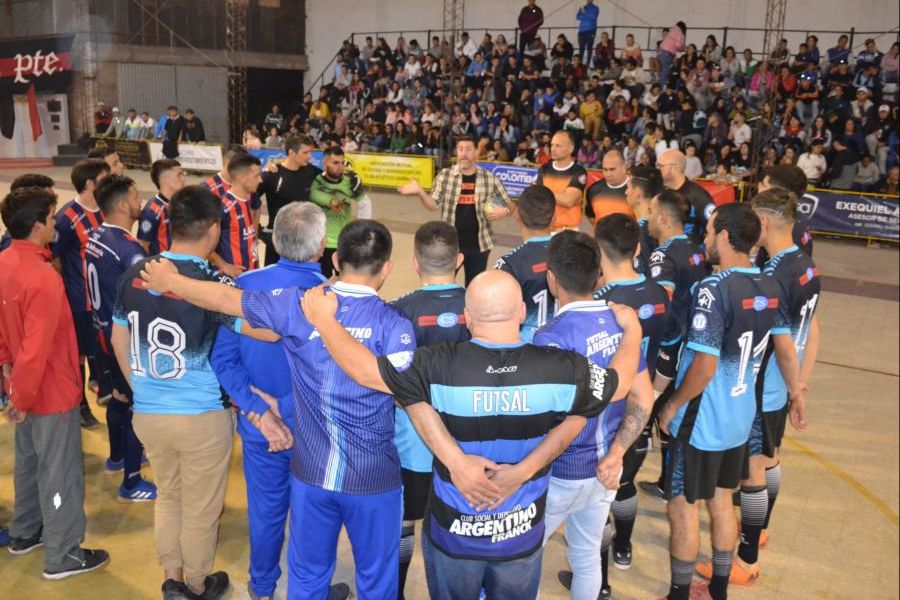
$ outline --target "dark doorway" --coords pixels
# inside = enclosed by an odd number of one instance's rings
[[[273,104],[278,104],[283,114],[289,115],[293,114],[295,105],[299,105],[303,96],[303,71],[294,70],[247,68],[248,90],[248,121],[260,125],[270,110]]]

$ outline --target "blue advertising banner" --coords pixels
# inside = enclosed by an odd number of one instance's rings
[[[538,168],[533,166],[517,165],[509,163],[478,162],[477,166],[482,168],[496,176],[510,195],[515,198],[519,197],[524,189],[536,182],[538,173]]]
[[[813,189],[803,196],[798,206],[799,213],[806,219],[809,229],[854,237],[887,240],[896,242],[900,240],[900,204],[897,197],[832,190]]]
[[[259,149],[251,149],[247,152],[260,160],[264,169],[271,160],[279,164],[286,156],[284,150],[273,148],[261,148]],[[319,150],[314,150],[311,154],[310,164],[322,170],[323,152]]]

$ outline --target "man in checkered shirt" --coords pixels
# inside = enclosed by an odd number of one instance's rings
[[[512,199],[497,177],[476,165],[476,148],[474,139],[470,136],[460,136],[456,142],[457,164],[440,171],[436,177],[430,193],[425,191],[415,179],[397,189],[401,194],[416,195],[428,211],[440,211],[441,220],[456,226],[459,238],[460,251],[464,256],[465,285],[469,284],[475,276],[486,270],[488,257],[493,246],[492,222],[509,216],[514,209]],[[498,200],[503,204],[494,204]]]

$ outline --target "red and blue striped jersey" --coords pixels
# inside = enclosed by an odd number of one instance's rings
[[[169,227],[168,208],[168,200],[158,194],[147,201],[140,215],[137,235],[138,239],[149,243],[149,255],[153,256],[169,249],[171,242],[171,232]]]
[[[205,183],[206,187],[218,197],[224,201],[225,195],[231,188],[231,184],[223,179],[217,172],[216,174],[207,179]],[[260,209],[262,205],[262,199],[260,193],[252,193],[249,202],[252,210],[256,211]]]
[[[252,214],[252,209],[249,202],[236,196],[229,189],[222,199],[222,212],[220,241],[215,251],[228,263],[243,267],[247,270],[255,269],[258,265],[256,229]]]
[[[56,239],[52,245],[53,255],[61,260],[62,275],[69,303],[73,311],[83,312],[91,310],[88,296],[85,257],[86,249],[90,233],[99,228],[104,221],[100,210],[92,211],[86,208],[75,199],[62,207],[56,216]]]

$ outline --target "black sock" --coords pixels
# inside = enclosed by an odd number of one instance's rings
[[[82,387],[81,394],[82,394],[81,405],[82,410],[86,409],[90,411],[90,409],[86,395],[85,387]],[[83,383],[85,384],[87,383],[86,376],[85,364],[81,362],[80,369]]]
[[[657,482],[657,486],[662,490],[666,490],[666,477],[668,457],[668,449],[666,445],[662,445],[661,448],[661,467],[660,474],[659,478]]]
[[[415,534],[415,524],[411,525],[403,525],[401,530],[399,572],[398,600],[404,600],[404,590],[408,572],[412,557],[414,548]]]
[[[768,496],[768,506],[767,511],[763,525],[763,529],[768,529],[770,517],[776,501],[780,488],[782,476],[782,472],[780,463],[772,467],[766,469],[766,484]]]
[[[112,398],[106,408],[106,417],[108,430],[110,450],[109,455],[110,460],[117,462],[123,460],[125,452],[125,440],[123,435],[125,422],[129,419],[129,407],[124,403]]]
[[[667,598],[670,600],[689,600],[691,583],[694,573],[695,561],[683,561],[674,557],[670,557],[671,575],[671,580],[670,589]]]
[[[126,417],[122,424],[122,430],[121,434],[123,442],[124,464],[123,484],[126,489],[131,490],[142,481],[141,472],[141,464],[143,452],[143,447],[134,430],[132,420],[133,415],[130,407],[114,399],[110,399],[110,404],[116,403],[124,405],[126,409],[125,416]]]
[[[727,600],[727,591],[733,558],[733,549],[719,550],[713,548],[713,574],[709,588],[710,594],[713,600]]]
[[[609,549],[612,543],[613,534],[610,522],[608,519],[604,528],[601,546],[601,570],[602,584],[601,589],[609,590],[610,588],[608,575],[609,557]]]
[[[615,500],[612,505],[611,510],[615,523],[615,535],[613,543],[614,547],[617,551],[628,551],[631,547],[631,539],[637,511],[637,492],[633,483],[628,483],[619,489]]]
[[[768,503],[768,495],[766,486],[750,486],[741,488],[741,531],[738,555],[743,561],[749,564],[754,564],[758,561],[759,539],[767,513]]]
[[[98,381],[99,368],[95,357],[91,356],[87,356],[86,360],[89,372],[90,370],[89,380]]]

